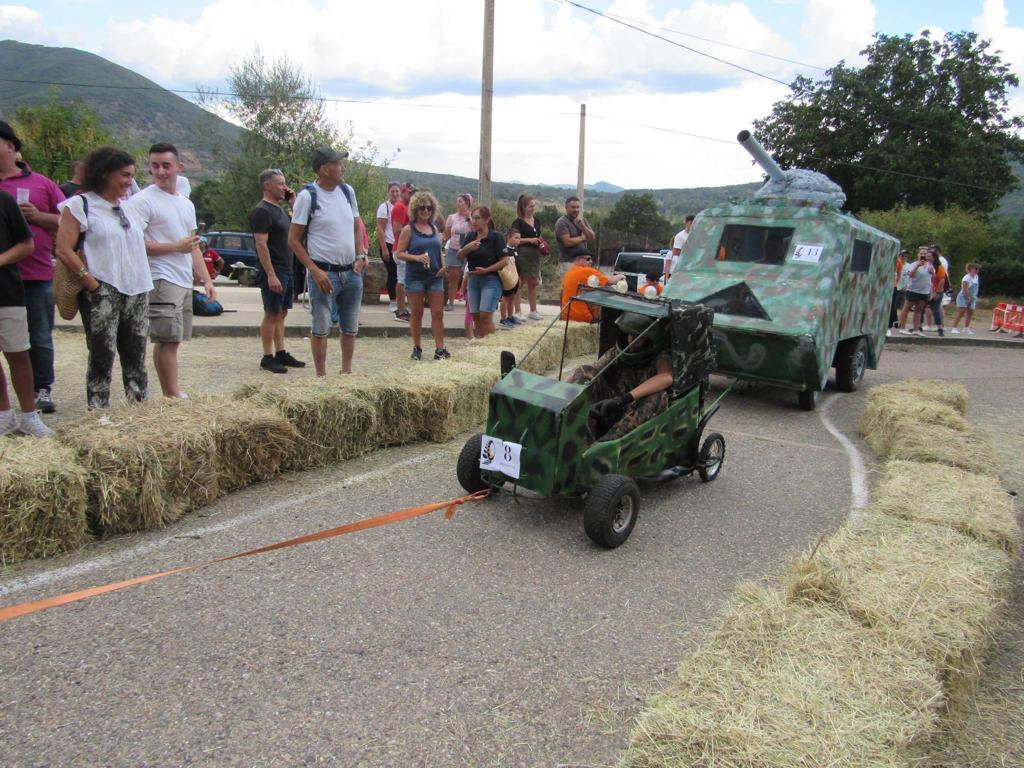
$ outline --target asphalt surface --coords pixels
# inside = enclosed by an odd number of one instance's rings
[[[590,545],[574,502],[489,500],[460,508],[449,522],[440,514],[217,566],[0,623],[0,741],[5,766],[252,766],[315,765],[420,766],[601,766],[614,764],[645,697],[666,685],[678,661],[714,626],[723,602],[741,578],[776,578],[790,556],[833,530],[849,516],[850,459],[817,414],[798,411],[792,395],[769,388],[731,393],[711,427],[727,436],[726,464],[716,482],[704,485],[695,476],[643,491],[639,525],[626,545],[610,553]],[[453,473],[460,442],[386,450],[332,470],[292,474],[225,498],[169,529],[97,543],[79,554],[26,565],[0,576],[0,604],[19,602],[208,559],[388,511],[461,495]],[[869,372],[868,385],[909,375],[963,379],[972,393],[972,417],[998,430],[1000,413],[1019,408],[1024,359],[1016,349],[887,348],[881,371]],[[862,450],[855,430],[865,395],[826,394],[825,415]]]

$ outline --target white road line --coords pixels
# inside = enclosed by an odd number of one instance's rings
[[[225,531],[295,507],[302,507],[321,498],[335,495],[339,490],[391,475],[400,468],[415,465],[436,458],[436,451],[427,451],[387,467],[341,479],[315,491],[213,524],[191,529],[174,530],[155,540],[134,546],[114,554],[99,557],[76,564],[10,580],[0,583],[0,597],[31,588],[44,586],[132,560],[162,548],[183,535],[200,537]]]
[[[839,430],[829,418],[826,413],[833,403],[838,400],[840,396],[829,396],[823,403],[818,411],[819,417],[825,427],[829,432],[840,444],[848,456],[851,488],[851,509],[849,520],[853,523],[859,516],[859,512],[870,504],[870,496],[865,463],[861,454],[856,445]]]

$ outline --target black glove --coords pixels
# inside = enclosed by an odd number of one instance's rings
[[[603,400],[595,404],[590,411],[590,417],[594,420],[595,434],[598,438],[605,433],[624,415],[626,407],[635,400],[633,395],[628,392],[616,397]]]

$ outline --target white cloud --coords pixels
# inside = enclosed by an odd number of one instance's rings
[[[9,5],[0,5],[0,39],[11,38],[24,42],[36,42],[44,38],[45,32],[42,16],[39,12],[25,6]]]
[[[972,19],[972,27],[981,37],[991,39],[994,48],[1001,51],[1001,58],[1011,66],[1015,74],[1024,78],[1024,28],[1009,26],[1008,15],[1004,0],[985,0],[981,14]]]
[[[813,61],[836,62],[841,59],[852,65],[862,62],[859,53],[870,43],[875,29],[875,7],[871,0],[808,0],[805,20],[801,28],[806,41],[806,56],[811,56]]]

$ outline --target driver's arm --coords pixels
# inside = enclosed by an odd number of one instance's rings
[[[661,392],[669,388],[673,382],[673,376],[671,364],[668,360],[663,357],[658,360],[657,365],[657,373],[640,384],[629,392],[635,400],[640,400],[641,398]]]

